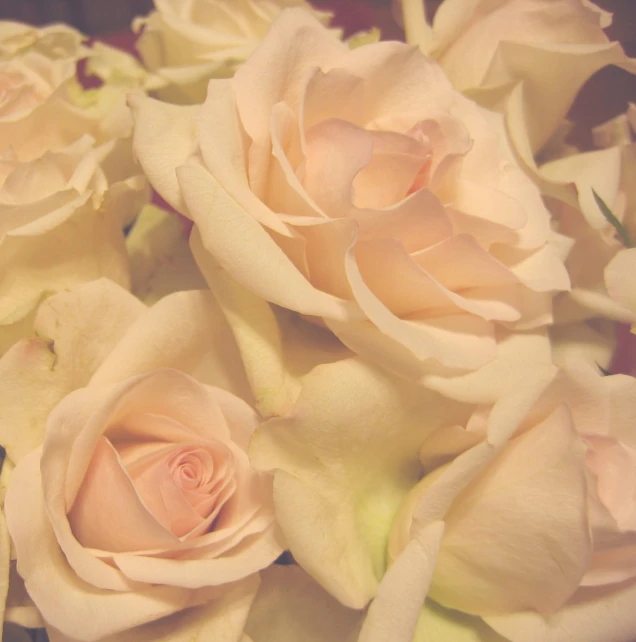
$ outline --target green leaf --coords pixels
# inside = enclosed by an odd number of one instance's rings
[[[592,189],[593,195],[596,202],[605,219],[615,228],[624,246],[628,248],[634,247],[629,237],[627,230],[612,212],[610,209],[594,189]]]

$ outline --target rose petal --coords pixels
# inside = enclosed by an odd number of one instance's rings
[[[201,234],[203,245],[229,273],[241,283],[259,293],[266,299],[289,309],[294,309],[302,313],[331,318],[349,318],[356,315],[356,306],[314,289],[257,222],[201,167],[187,166],[178,169],[179,181],[193,217]],[[216,210],[216,217],[208,217],[211,206]],[[285,281],[285,288],[280,288],[281,279]]]
[[[78,494],[68,514],[68,518],[73,534],[83,547],[113,552],[132,551],[147,548],[169,546],[174,542],[175,536],[161,524],[142,500],[134,483],[125,471],[113,447],[106,439],[102,438],[97,445]]]
[[[359,609],[375,594],[377,579],[384,573],[386,541],[392,518],[407,488],[414,483],[419,468],[414,457],[422,440],[438,426],[447,424],[458,408],[423,390],[357,359],[349,359],[315,368],[305,377],[301,396],[290,417],[266,421],[254,435],[250,450],[251,460],[259,468],[276,470],[274,488],[277,518],[295,559],[323,586],[343,603]],[[346,426],[363,426],[365,430],[351,431]],[[326,536],[322,527],[327,521],[331,526]],[[357,452],[353,460],[345,454]]]
[[[170,205],[183,214],[187,215],[187,209],[180,190],[174,168],[185,163],[186,159],[196,150],[196,123],[195,118],[200,106],[183,106],[171,105],[148,97],[141,93],[131,93],[128,99],[135,123],[133,142],[135,153],[145,172],[153,186]]]
[[[369,607],[358,642],[411,642],[414,638],[417,622],[429,588],[444,529],[444,522],[436,522],[425,527],[412,539],[387,571],[378,588],[376,596]]]
[[[431,596],[444,605],[470,613],[486,615],[536,609],[544,613],[555,613],[576,590],[583,575],[591,550],[591,539],[588,530],[586,507],[587,495],[583,446],[575,432],[568,411],[562,406],[542,423],[512,440],[455,501],[446,516],[446,530],[431,588]]]
[[[634,630],[636,630],[636,613],[632,606],[636,597],[636,583],[631,582],[617,587],[589,589],[582,589],[570,603],[564,606],[559,612],[547,617],[534,612],[524,612],[485,618],[486,622],[496,631],[513,642],[534,642],[538,640],[545,642],[559,642],[564,639],[581,640],[588,642],[606,642],[610,640],[617,642],[628,642],[633,639]]]

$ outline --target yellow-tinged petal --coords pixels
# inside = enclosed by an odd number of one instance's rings
[[[76,388],[86,385],[102,360],[113,348],[131,324],[144,309],[143,304],[117,285],[104,278],[52,296],[39,309],[35,322],[35,330],[39,337],[19,341],[0,360],[0,374],[3,384],[0,388],[0,443],[7,451],[9,458],[15,463],[42,443],[46,420],[50,412],[64,396]]]
[[[133,149],[152,185],[167,202],[183,215],[188,213],[177,180],[174,169],[180,165],[184,164],[186,160],[196,149],[196,116],[200,106],[183,107],[167,104],[150,98],[140,92],[130,94],[128,100],[134,119]]]
[[[252,395],[247,383],[240,355],[231,331],[217,302],[209,291],[188,291],[174,293],[163,298],[141,315],[106,357],[92,378],[91,383],[103,385],[118,382],[125,378],[164,368],[173,368],[193,375],[201,382],[223,388],[251,403]]]
[[[274,488],[277,517],[295,559],[328,591],[346,605],[360,609],[372,598],[386,567],[385,552],[389,530],[394,516],[406,493],[417,481],[421,472],[418,456],[419,447],[428,435],[441,426],[452,424],[466,412],[463,406],[391,375],[358,359],[347,359],[317,367],[304,377],[299,401],[290,416],[265,422],[252,438],[250,456],[257,467],[276,471]]]
[[[430,586],[444,529],[444,522],[438,521],[425,527],[410,541],[388,570],[380,583],[376,596],[370,606],[358,642],[412,642],[420,614]]]
[[[425,605],[419,617],[413,642],[509,642],[507,638],[502,637],[487,625],[480,618],[445,608],[430,600]]]

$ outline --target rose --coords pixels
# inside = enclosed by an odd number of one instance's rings
[[[81,43],[81,34],[62,27],[37,30],[24,25],[0,23],[0,107],[0,355],[19,338],[29,334],[35,312],[41,300],[53,291],[104,276],[127,286],[130,279],[122,228],[131,222],[148,197],[148,187],[133,156],[130,143],[131,117],[124,100],[127,91],[142,84],[131,80],[127,83],[107,75],[101,89],[84,91],[76,78],[77,59],[91,54]],[[104,72],[109,58],[108,51],[99,50],[98,71]]]
[[[78,138],[78,118],[82,114],[75,113],[64,95],[74,76],[77,61],[89,54],[89,50],[82,45],[83,35],[73,29],[62,25],[54,25],[40,29],[19,23],[0,21],[0,132],[2,141],[0,145],[0,157],[6,156],[7,150],[11,150],[11,156],[29,160],[51,149],[72,142]]]
[[[537,190],[516,165],[499,117],[476,106],[454,91],[439,69],[411,47],[397,43],[376,43],[350,51],[303,11],[288,11],[280,17],[259,49],[230,80],[211,80],[207,101],[194,121],[195,109],[172,107],[140,98],[134,100],[136,152],[152,183],[169,202],[196,222],[191,244],[204,273],[208,253],[237,280],[267,300],[323,321],[351,348],[398,371],[419,378],[440,364],[457,372],[474,370],[494,359],[499,342],[509,329],[536,328],[549,321],[552,292],[569,286],[566,272],[551,244],[550,222]]]
[[[4,31],[4,51],[0,50],[0,158],[8,157],[24,162],[37,158],[49,151],[59,151],[86,135],[92,136],[98,145],[116,138],[126,138],[130,133],[130,117],[124,103],[125,91],[142,85],[141,81],[120,89],[118,99],[113,95],[113,83],[105,76],[106,84],[98,91],[84,92],[76,78],[76,67],[79,59],[91,57],[92,51],[81,45],[82,35],[70,29],[49,27],[40,31],[17,23],[0,23],[0,47]],[[99,57],[105,58],[106,51],[98,47]]]
[[[609,41],[603,30],[611,24],[611,15],[587,0],[511,0],[491,2],[484,0],[443,0],[430,27],[425,22],[423,12],[416,11],[422,0],[401,0],[407,21],[406,30],[408,41],[421,47],[426,54],[440,63],[456,87],[485,106],[497,108],[506,113],[517,151],[532,165],[532,154],[538,152],[561,125],[583,84],[599,69],[614,64],[636,73],[634,62],[628,59],[618,43]]]
[[[44,446],[17,465],[6,500],[6,514],[18,557],[18,570],[24,577],[29,594],[48,623],[74,639],[95,640],[205,601],[219,593],[216,587],[241,580],[270,564],[281,551],[272,545],[271,488],[268,495],[267,480],[250,468],[245,449],[256,422],[255,414],[243,401],[223,391],[203,385],[177,371],[165,370],[130,379],[113,386],[81,389],[65,398],[50,416]],[[82,586],[119,593],[120,600],[103,600],[121,603],[116,614],[106,610],[92,622],[68,617],[61,608],[60,580],[54,581],[54,574],[68,574],[71,568]],[[48,569],[43,568],[42,550],[47,554]],[[150,605],[156,600],[166,601],[166,606]]]
[[[54,640],[136,640],[144,636],[157,641],[174,630],[230,642],[238,639],[257,584],[256,572],[272,563],[282,550],[275,528],[269,475],[253,471],[245,450],[259,419],[245,399],[252,399],[236,344],[217,304],[206,292],[178,292],[148,309],[122,289],[102,279],[50,297],[40,308],[35,325],[41,338],[20,340],[0,361],[2,377],[40,403],[25,403],[10,390],[3,391],[1,442],[16,467],[10,480],[5,509],[22,577]],[[174,369],[175,365],[197,374],[197,378]]]
[[[408,42],[419,45],[426,54],[440,63],[457,88],[482,105],[505,114],[508,133],[522,164],[540,187],[553,216],[564,251],[571,250],[566,263],[573,291],[558,295],[554,308],[555,326],[551,333],[554,359],[561,362],[573,351],[586,350],[588,361],[608,365],[614,346],[613,326],[601,318],[624,319],[624,312],[609,300],[602,284],[602,270],[616,250],[611,228],[602,217],[589,188],[594,188],[620,217],[628,195],[633,159],[615,149],[581,153],[571,142],[586,136],[570,136],[572,128],[566,117],[582,87],[598,70],[613,64],[632,72],[636,71],[634,61],[627,58],[619,43],[610,41],[603,30],[611,24],[612,16],[587,0],[510,0],[501,2],[444,0],[429,26],[421,0],[403,0],[395,5],[403,14]],[[620,188],[617,182],[620,174],[626,178]],[[594,103],[602,111],[602,98]]]
[[[636,536],[636,441],[629,410],[636,399],[636,380],[625,376],[603,377],[581,362],[557,374],[548,372],[528,382],[528,387],[505,396],[491,409],[481,409],[472,417],[463,436],[458,433],[450,441],[442,428],[423,443],[420,455],[428,472],[409,495],[396,519],[388,553],[397,561],[408,542],[437,520],[445,522],[435,566],[428,563],[433,572],[428,597],[445,607],[481,617],[491,628],[512,641],[582,639],[598,642],[609,639],[627,642],[633,637],[634,615],[627,607],[636,589],[636,569],[631,558]],[[479,620],[467,618],[466,625],[479,627]]]
[[[155,0],[156,10],[144,18],[138,18],[133,23],[133,30],[142,32],[136,46],[146,67],[164,79],[169,86],[157,92],[158,96],[171,102],[186,103],[200,103],[205,99],[207,84],[211,77],[230,77],[252,53],[264,37],[271,24],[285,7],[301,7],[311,12],[325,24],[329,21],[330,13],[315,11],[306,0],[198,0],[185,4],[177,0]]]

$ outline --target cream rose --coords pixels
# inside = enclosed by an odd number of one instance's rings
[[[103,73],[104,85],[96,90],[84,91],[76,78],[77,60],[92,54],[81,42],[83,37],[77,32],[62,27],[39,30],[15,23],[0,23],[0,355],[20,337],[29,336],[38,303],[52,292],[104,276],[125,286],[129,284],[129,267],[124,245],[123,227],[132,221],[149,196],[148,185],[133,157],[130,138],[132,122],[125,100],[127,91],[144,87],[143,78],[129,73],[126,81],[106,73],[110,51],[99,49],[94,71]]]
[[[515,330],[537,328],[551,321],[552,292],[568,288],[568,277],[557,251],[552,248],[549,216],[534,185],[517,166],[507,141],[501,117],[476,106],[454,90],[440,69],[411,47],[394,42],[373,44],[351,51],[302,10],[283,13],[259,49],[230,80],[211,80],[207,101],[198,111],[135,98],[135,150],[152,183],[167,200],[196,223],[190,244],[205,274],[209,254],[241,283],[271,302],[323,321],[351,348],[415,379],[440,365],[456,371],[471,371],[495,359],[500,339]]]
[[[65,93],[75,77],[76,57],[51,59],[39,53],[28,51],[0,62],[0,131],[2,138],[0,153],[6,156],[9,150],[22,161],[33,159],[52,149],[58,149],[77,139],[88,129],[82,113],[67,99]]]
[[[538,152],[562,124],[581,87],[599,69],[614,63],[636,73],[636,64],[626,57],[619,43],[610,41],[602,30],[611,24],[611,15],[588,0],[454,0],[443,0],[430,26],[426,23],[422,0],[401,0],[408,43],[418,44],[428,56],[440,63],[457,88],[482,104],[502,110],[506,113],[518,151],[526,161],[532,161],[532,154]]]
[[[1,377],[39,403],[24,402],[10,390],[3,391],[1,440],[10,461],[17,463],[9,482],[5,511],[16,553],[18,571],[53,640],[169,640],[174,632],[227,642],[238,642],[258,581],[257,572],[272,563],[283,551],[274,521],[271,475],[253,470],[246,452],[250,437],[259,422],[235,340],[215,300],[206,292],[178,292],[148,309],[126,291],[103,279],[50,297],[40,308],[35,324],[39,337],[19,341],[0,361]]]
[[[91,57],[94,52],[80,44],[84,36],[72,30],[48,28],[39,31],[25,25],[1,22],[0,27],[0,159],[14,159],[25,162],[35,159],[50,151],[59,151],[86,135],[90,135],[98,145],[116,138],[124,138],[130,135],[130,116],[125,107],[125,91],[142,86],[141,82],[131,83],[114,95],[112,83],[108,77],[104,86],[99,91],[84,92],[75,76],[78,59]],[[97,48],[98,52],[104,57],[103,49]]]
[[[68,396],[49,417],[45,445],[17,465],[6,500],[6,515],[18,557],[18,567],[32,599],[49,625],[76,640],[97,640],[188,607],[207,602],[219,594],[217,587],[242,580],[273,562],[281,550],[272,544],[273,511],[266,477],[252,470],[245,451],[250,435],[257,423],[255,413],[241,400],[221,390],[202,385],[178,371],[164,370],[124,381],[112,387],[82,389]],[[74,591],[104,595],[104,608],[92,622],[70,616],[63,607],[71,596],[61,591],[60,584],[75,584]],[[62,581],[54,575],[74,573],[75,579]]]
[[[417,538],[424,529],[443,520],[444,527],[437,556],[427,564],[433,569],[428,597],[444,607],[476,616],[471,626],[480,627],[478,617],[510,641],[585,639],[590,642],[628,642],[633,638],[634,614],[627,606],[636,591],[636,567],[632,559],[636,541],[636,438],[630,410],[636,399],[636,379],[623,376],[603,377],[580,361],[561,372],[544,374],[528,381],[527,388],[504,396],[492,409],[478,409],[464,429],[453,434],[440,430],[423,443],[420,456],[428,472],[410,494],[396,518],[388,554],[397,561],[411,538]]]
[[[201,103],[205,98],[209,78],[232,76],[241,64],[250,56],[266,34],[272,23],[284,8],[301,7],[316,16],[324,23],[328,23],[331,14],[314,10],[306,0],[196,0],[184,3],[180,0],[155,0],[155,10],[146,17],[136,19],[133,23],[133,30],[142,32],[136,46],[146,67],[165,80],[168,86],[158,91],[157,95],[164,100],[181,103]]]

